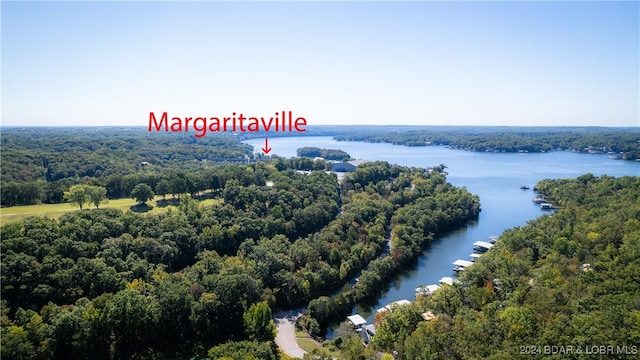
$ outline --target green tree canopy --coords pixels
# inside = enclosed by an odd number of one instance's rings
[[[75,185],[70,188],[68,192],[65,192],[65,199],[79,206],[82,211],[83,205],[89,201],[89,196],[87,192],[87,189],[85,185]]]
[[[266,301],[263,301],[252,305],[245,313],[244,316],[245,331],[249,337],[250,340],[265,341],[271,341],[275,339],[276,331],[275,324],[272,318],[272,313],[270,308]]]
[[[107,189],[103,187],[99,186],[95,186],[87,185],[85,187],[86,193],[91,203],[96,206],[96,210],[98,208],[100,204],[104,202],[107,193]]]
[[[171,192],[171,185],[168,180],[164,179],[160,181],[159,181],[157,185],[156,184],[155,192],[159,195],[160,195],[164,198],[167,194]]]
[[[144,203],[149,200],[153,199],[155,195],[152,189],[149,185],[142,183],[141,184],[137,184],[134,188],[131,193],[131,197],[135,199],[137,201],[141,203]]]
[[[227,359],[242,360],[252,360],[256,359],[265,360],[276,360],[281,358],[268,342],[241,341],[239,342],[231,342],[213,347],[208,352],[208,359],[217,360]]]

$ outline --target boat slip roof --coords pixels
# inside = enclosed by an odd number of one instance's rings
[[[392,311],[393,309],[394,308],[398,306],[402,306],[411,304],[411,301],[404,299],[403,300],[399,300],[386,305],[382,308],[377,309],[376,312],[379,313],[385,311]]]
[[[451,277],[443,277],[438,281],[442,284],[444,284],[453,285],[454,281],[455,280]]]
[[[366,320],[360,315],[359,314],[355,314],[347,317],[350,322],[355,326],[359,326],[365,324],[366,324]]]
[[[441,286],[436,284],[435,284],[431,284],[433,285],[421,286],[415,289],[416,293],[421,294],[432,294]]]
[[[411,303],[411,301],[404,299],[403,300],[399,300],[387,305],[387,307],[396,306],[401,306],[410,305]]]
[[[488,242],[482,241],[477,241],[472,245],[489,249],[493,247],[494,245]]]
[[[473,264],[473,262],[467,260],[463,260],[459,259],[452,263],[454,264],[452,265],[464,267],[469,266]]]

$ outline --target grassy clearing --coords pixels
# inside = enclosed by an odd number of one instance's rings
[[[314,340],[308,337],[305,338],[301,337],[297,337],[297,342],[300,347],[307,352],[311,352],[313,349],[317,348],[321,348],[323,347]]]
[[[70,203],[64,203],[60,204],[43,204],[23,206],[17,206],[5,208],[0,208],[0,225],[15,221],[19,221],[29,216],[40,216],[55,219],[59,218],[62,214],[73,211],[79,211],[78,207]],[[131,210],[150,214],[166,212],[169,208],[175,208],[179,200],[168,197],[164,200],[161,196],[156,196],[153,200],[148,202],[149,207],[144,207],[136,206],[137,202],[131,198],[127,198],[111,200],[101,205],[100,208],[114,208],[119,209],[124,212]],[[222,200],[209,198],[199,202],[204,206],[210,206]],[[95,209],[95,206],[86,206],[82,209]]]
[[[296,330],[296,340],[298,344],[301,348],[307,352],[311,352],[314,349],[323,349],[330,352],[328,353],[335,358],[338,358],[339,353],[329,351],[329,349],[325,348],[319,343],[311,337],[306,333],[302,331]]]

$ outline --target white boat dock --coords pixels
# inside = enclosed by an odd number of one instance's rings
[[[392,303],[388,304],[382,308],[377,309],[376,312],[379,313],[385,311],[391,311],[395,308],[401,306],[410,305],[411,301],[404,299],[403,300],[399,300]]]
[[[367,322],[361,315],[357,314],[349,316],[346,318],[351,322],[355,329],[356,328],[362,328]]]
[[[546,203],[546,202],[544,203],[540,203],[540,206],[542,210],[549,210],[553,209],[553,205],[550,203]]]
[[[449,285],[453,285],[455,283],[459,281],[457,280],[456,280],[451,277],[442,277],[439,281],[440,284],[443,285],[445,284]]]
[[[539,204],[540,203],[545,202],[545,197],[541,195],[537,196],[532,199],[532,202]]]
[[[440,285],[434,284],[431,285],[421,286],[415,289],[416,295],[416,296],[421,295],[430,295],[434,293],[438,288],[439,290]]]
[[[473,253],[468,256],[470,257],[472,262],[474,262],[483,255],[478,253],[477,253]]]
[[[477,242],[473,243],[474,249],[475,251],[484,252],[485,252],[492,248],[494,245],[488,242],[482,241],[475,241]]]
[[[454,261],[453,263],[454,267],[453,270],[457,272],[462,271],[464,271],[465,268],[473,264],[471,261],[458,259],[459,260]]]

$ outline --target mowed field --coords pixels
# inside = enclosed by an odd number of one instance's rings
[[[69,203],[64,203],[60,204],[43,204],[23,206],[17,206],[4,208],[0,208],[0,225],[23,219],[30,216],[39,216],[56,219],[66,212],[76,211],[80,211],[77,205]],[[172,200],[172,197],[167,197],[165,202],[161,196],[157,196],[151,201],[146,202],[151,209],[148,208],[141,210],[134,199],[128,198],[109,200],[105,203],[100,205],[100,208],[116,208],[125,212],[130,210],[145,213],[158,213],[165,212],[171,208],[176,208],[176,206],[170,205],[160,205],[166,203]],[[201,205],[208,206],[220,201],[220,199],[206,199],[199,202]],[[83,211],[88,211],[96,208],[90,204],[86,204],[83,208]]]

